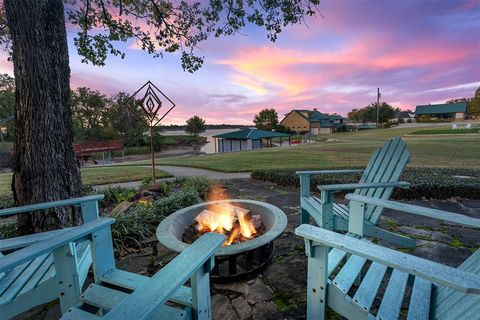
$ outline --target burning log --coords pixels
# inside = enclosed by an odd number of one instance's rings
[[[260,215],[252,215],[249,210],[229,204],[215,204],[204,210],[195,218],[195,223],[186,228],[182,238],[184,242],[191,244],[202,235],[207,232],[215,232],[225,234],[227,238],[224,245],[229,245],[247,241],[262,235],[265,231],[265,227],[262,222]]]

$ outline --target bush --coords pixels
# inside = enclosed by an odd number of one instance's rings
[[[211,187],[209,180],[204,177],[193,177],[189,178],[179,178],[175,179],[172,183],[174,188],[180,188],[184,190],[190,190],[194,191],[198,194],[201,199],[205,200],[207,197]]]
[[[199,203],[201,200],[197,192],[191,189],[183,191],[174,191],[170,196],[157,200],[150,206],[138,206],[126,213],[118,217],[112,227],[112,236],[116,250],[121,252],[130,247],[142,247],[141,240],[149,237],[153,235],[159,223],[167,216],[176,211],[185,207]]]
[[[410,182],[412,185],[410,189],[402,189],[396,188],[392,196],[393,199],[418,199],[422,198],[439,199],[446,199],[454,197],[460,197],[472,199],[480,199],[480,170],[476,169],[431,168],[407,168],[399,180]],[[282,185],[286,185],[299,186],[299,179],[294,170],[258,170],[251,173],[253,178],[259,180],[272,182]],[[323,175],[313,176],[311,186],[312,192],[317,192],[317,185],[339,184],[359,182],[361,174],[331,174],[329,175]]]
[[[14,206],[14,200],[12,195],[1,195],[0,198],[0,210],[3,209],[9,208]]]
[[[135,194],[135,190],[134,189],[119,187],[108,187],[101,192],[105,196],[103,201],[102,206],[115,205],[123,201],[131,201],[131,200]]]

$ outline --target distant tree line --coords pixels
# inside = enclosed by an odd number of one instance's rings
[[[206,130],[217,129],[228,129],[247,128],[252,127],[252,125],[245,125],[225,124],[205,124],[205,128]],[[185,125],[175,125],[171,124],[173,125],[166,125],[162,126],[163,131],[164,130],[175,131],[183,131],[187,128],[186,127]]]
[[[449,100],[445,103],[467,103],[467,113],[468,117],[472,118],[476,118],[480,117],[480,87],[476,89],[476,90],[473,97],[469,98],[458,98]]]
[[[98,91],[85,87],[80,87],[75,90],[71,91],[71,99],[72,116],[74,139],[76,141],[107,140],[122,140],[127,147],[135,147],[147,145],[149,143],[144,134],[148,129],[145,123],[139,119],[127,109],[125,105],[130,95],[124,92],[119,92],[112,96],[108,97]],[[12,141],[14,136],[15,126],[13,121],[5,121],[15,115],[15,91],[14,79],[7,74],[0,74],[0,126],[5,128],[0,140]],[[197,115],[187,121],[187,125],[179,125],[178,128],[186,131],[192,135],[195,136],[204,131],[207,127],[204,120]],[[139,110],[140,107],[132,100],[129,107],[134,110]],[[156,129],[156,137],[160,130]]]
[[[346,116],[351,120],[364,123],[369,122],[377,122],[377,103],[372,103],[367,106],[362,108],[356,109],[352,109]],[[387,122],[394,117],[395,113],[401,111],[399,108],[395,108],[388,104],[384,102],[382,102],[379,107],[379,123],[383,123]]]

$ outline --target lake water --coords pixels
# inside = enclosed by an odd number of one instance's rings
[[[201,148],[201,152],[203,152],[207,154],[210,154],[215,153],[215,144],[213,136],[230,132],[237,131],[244,129],[245,128],[231,128],[227,129],[215,129],[207,130],[199,135],[207,138],[207,143]],[[162,134],[167,135],[178,135],[187,134],[183,131],[170,131],[166,130],[168,131],[163,131]]]

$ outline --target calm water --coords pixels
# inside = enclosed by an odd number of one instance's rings
[[[207,143],[202,147],[201,152],[203,152],[209,154],[215,153],[215,144],[213,136],[229,132],[241,130],[240,128],[234,129],[236,128],[232,128],[228,129],[215,129],[207,130],[199,135],[207,138]],[[170,131],[166,130],[168,131],[163,131],[162,134],[167,135],[176,135],[187,134],[183,131]]]

